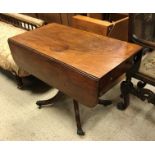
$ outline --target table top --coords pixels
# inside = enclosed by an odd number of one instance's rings
[[[16,36],[11,38],[11,42],[12,41],[19,45],[27,47],[34,50],[36,52],[49,58],[67,65],[80,71],[88,75],[96,78],[100,78],[102,77],[122,63],[135,54],[141,49],[141,46],[135,44],[129,43],[122,41],[99,35],[92,33],[80,30],[66,26],[58,24],[52,23],[32,31],[27,32]]]

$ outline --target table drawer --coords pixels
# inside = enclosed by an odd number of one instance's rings
[[[122,76],[125,72],[131,68],[132,64],[133,57],[129,59],[123,63],[118,66],[118,67],[114,69],[106,75],[104,77],[103,76],[99,82],[99,96],[103,95],[104,93],[110,89],[116,84],[121,81],[124,76]]]

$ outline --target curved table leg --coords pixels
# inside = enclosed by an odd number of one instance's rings
[[[75,100],[73,100],[74,106],[75,116],[77,127],[77,134],[81,136],[85,135],[85,134],[81,126],[81,122],[80,118],[79,107],[78,102]]]
[[[40,100],[35,103],[38,105],[39,109],[43,108],[42,107],[42,106],[49,105],[53,105],[55,101],[56,102],[62,95],[62,92],[58,91],[56,95],[53,97],[47,100]]]
[[[99,103],[97,104],[100,104],[106,107],[107,106],[111,105],[112,103],[112,101],[110,100],[105,100],[99,99]]]

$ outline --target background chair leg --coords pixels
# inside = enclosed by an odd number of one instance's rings
[[[117,104],[117,108],[120,110],[125,110],[129,105],[129,96],[130,86],[132,83],[131,82],[123,81],[121,84],[121,94],[123,98],[124,101]]]
[[[140,89],[145,87],[146,83],[142,81],[140,81],[137,83],[137,87],[140,88]]]
[[[85,135],[85,134],[81,126],[80,115],[79,110],[79,106],[77,101],[75,100],[73,100],[74,106],[75,116],[77,127],[77,134],[81,136]]]
[[[17,84],[17,88],[22,89],[23,87],[23,82],[21,77],[20,77],[16,74],[15,73],[15,77]]]

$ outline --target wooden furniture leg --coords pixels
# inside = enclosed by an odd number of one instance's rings
[[[80,115],[79,110],[79,106],[77,101],[75,100],[73,100],[74,106],[75,116],[77,127],[77,134],[81,136],[85,135],[85,134],[81,126]]]
[[[140,88],[144,88],[146,84],[146,82],[140,81],[137,83],[137,87]]]
[[[112,104],[112,101],[110,100],[105,100],[99,99],[99,103],[97,104],[100,104],[104,106],[108,106]]]
[[[128,107],[129,103],[129,93],[130,85],[129,87],[130,83],[126,81],[123,81],[121,84],[121,94],[123,98],[124,101],[117,104],[117,108],[120,110],[124,110]]]
[[[44,106],[49,105],[53,105],[55,101],[56,102],[62,95],[62,94],[59,90],[58,93],[53,97],[49,99],[45,100],[40,100],[35,103],[37,104],[39,109],[41,109],[43,105]]]
[[[155,94],[151,91],[149,89],[143,88],[145,84],[146,83],[144,83],[137,87],[134,87],[134,86],[131,81],[123,81],[121,84],[121,92],[123,96],[124,102],[121,102],[117,104],[117,108],[120,110],[124,110],[128,107],[129,103],[129,94],[135,95],[136,96],[142,100],[143,101],[147,100],[149,104],[150,103],[153,103],[151,104],[155,105]]]
[[[23,87],[23,82],[21,77],[20,77],[16,74],[15,73],[15,77],[17,84],[17,88],[22,89]]]
[[[117,104],[117,108],[120,110],[125,110],[129,105],[130,100],[129,95],[130,92],[133,87],[133,85],[131,81],[131,77],[130,74],[126,73],[128,74],[126,75],[127,77],[125,82],[124,80],[121,84],[121,88],[120,86],[121,90],[121,97],[122,97],[124,101]]]

